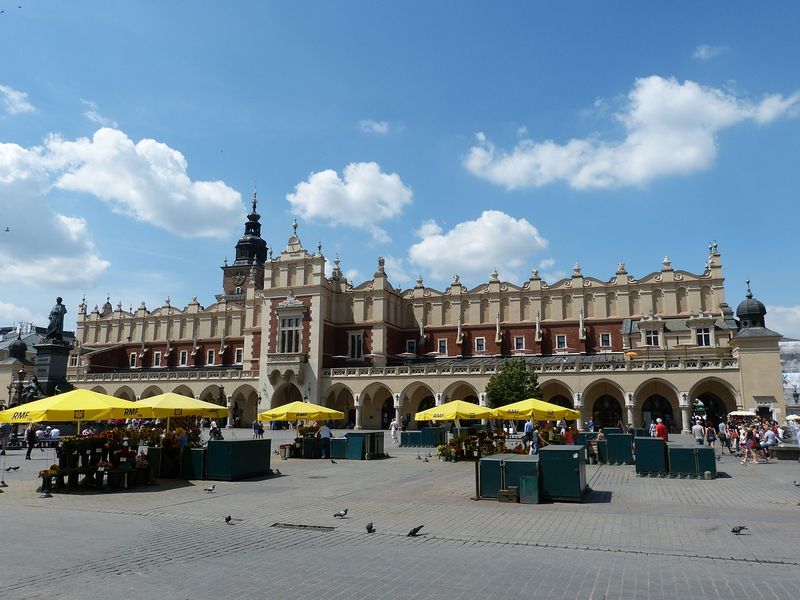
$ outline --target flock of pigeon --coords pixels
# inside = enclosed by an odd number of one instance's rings
[[[428,452],[425,457],[421,456],[418,451],[418,453],[416,458],[417,460],[421,460],[424,462],[430,462],[430,458],[432,458],[432,453]]]
[[[417,537],[420,531],[423,529],[424,525],[420,525],[411,529],[408,533],[406,537]],[[334,513],[333,517],[336,518],[343,519],[347,517],[348,511],[348,507]],[[373,522],[366,523],[366,532],[369,534],[377,532]]]

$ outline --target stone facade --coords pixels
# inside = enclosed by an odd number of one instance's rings
[[[134,400],[170,390],[229,405],[230,415],[247,424],[259,411],[303,398],[343,410],[350,426],[383,429],[394,416],[411,415],[427,406],[458,398],[484,404],[486,384],[505,359],[519,356],[538,374],[544,399],[580,409],[583,421],[591,416],[601,423],[631,422],[638,426],[657,416],[668,418],[676,430],[687,429],[692,411],[705,411],[714,418],[736,409],[771,409],[780,418],[782,391],[778,342],[780,335],[765,328],[762,318],[738,314],[744,309],[761,310],[752,295],[737,308],[738,320],[726,302],[721,254],[713,243],[700,274],[675,269],[666,257],[658,271],[636,278],[620,263],[610,279],[586,277],[577,263],[570,277],[548,285],[535,270],[521,285],[502,281],[494,270],[486,283],[469,288],[456,276],[444,291],[426,287],[421,277],[410,290],[393,287],[380,257],[373,278],[356,285],[344,278],[337,255],[330,278],[325,275],[326,256],[303,248],[295,222],[286,246],[276,257],[261,238],[255,201],[236,249],[237,261],[223,266],[223,291],[209,308],[194,300],[182,309],[169,302],[151,312],[143,305],[133,312],[106,304],[89,312],[85,300],[79,307],[76,336],[79,342],[70,360],[70,382]]]

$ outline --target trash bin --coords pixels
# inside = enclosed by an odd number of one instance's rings
[[[409,431],[401,432],[401,446],[406,447],[417,447],[421,445],[422,441],[422,433],[420,429],[416,431]]]
[[[706,472],[710,472],[712,478],[717,478],[717,466],[715,449],[711,447],[697,447],[693,449],[696,451],[697,469],[697,474],[699,478],[703,478]]]
[[[503,470],[504,476],[503,480],[505,488],[512,486],[520,486],[520,477],[528,475],[538,476],[539,471],[538,462],[538,456],[524,455],[512,455],[503,461]]]
[[[597,440],[597,455],[598,461],[602,464],[607,464],[608,460],[607,440]]]
[[[331,458],[336,459],[347,459],[347,438],[331,438]]]
[[[347,436],[346,451],[346,459],[351,460],[363,460],[365,457],[365,442],[364,437],[360,435],[356,435],[356,432],[348,432]]]
[[[707,472],[711,473],[711,478],[716,478],[717,474],[717,459],[713,448],[701,446],[669,446],[669,472],[671,477],[702,477]]]
[[[633,464],[632,445],[631,447],[632,439],[629,434],[621,433],[612,433],[607,436],[608,463],[614,465],[629,464]]]
[[[204,479],[205,475],[205,449],[201,448],[187,448],[183,449],[181,457],[181,466],[180,477],[183,479]]]
[[[655,437],[635,437],[634,440],[636,456],[636,473],[640,475],[664,475],[667,471],[667,455],[665,442],[660,438]]]
[[[269,472],[271,439],[263,439],[237,440],[211,440],[208,444],[206,454],[206,479],[217,480],[234,480],[265,475]]]
[[[442,427],[429,427],[420,429],[421,438],[420,445],[424,447],[434,447],[446,443],[446,429]]]
[[[519,502],[522,504],[539,504],[540,480],[538,473],[535,475],[521,475],[519,479]]]
[[[499,495],[499,490],[504,487],[503,480],[503,461],[507,458],[516,456],[512,454],[497,454],[485,457],[482,457],[479,462],[479,485],[481,498],[497,498]]]
[[[582,446],[572,445],[551,445],[539,450],[539,468],[541,483],[541,488],[543,495],[553,500],[576,501],[582,501],[588,490],[586,481],[585,464],[585,458]]]
[[[321,450],[321,438],[312,437],[310,438],[303,438],[302,443],[302,457],[305,459],[316,459],[321,458],[322,453]]]

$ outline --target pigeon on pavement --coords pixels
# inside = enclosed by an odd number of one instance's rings
[[[748,529],[746,526],[736,526],[731,529],[731,533],[736,534],[734,535],[739,535],[744,531]]]
[[[419,532],[424,526],[425,525],[420,525],[411,529],[407,535],[407,537],[416,537]]]
[[[345,518],[348,512],[347,508],[344,509],[339,511],[335,513],[334,514],[334,518]]]
[[[215,490],[215,484],[212,484],[211,486],[204,489],[207,493],[213,493]]]
[[[280,476],[281,474],[281,473],[279,469],[275,469],[274,474]]]
[[[331,458],[330,461],[333,464],[339,464],[336,461]]]
[[[13,470],[15,471],[19,469],[20,468],[19,465],[14,465],[16,466],[11,466],[6,468],[5,471],[8,472],[12,471]]]
[[[423,462],[430,462],[429,458],[427,457],[426,456],[423,460]]]
[[[793,482],[796,487],[800,487],[800,482],[797,481],[793,481]]]
[[[366,529],[367,533],[374,533],[376,530],[373,525],[373,522],[370,522],[366,525]]]
[[[228,516],[226,516],[224,520],[225,520],[226,524],[230,524],[232,520],[232,518],[229,514]]]

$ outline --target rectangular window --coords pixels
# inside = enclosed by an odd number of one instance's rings
[[[363,356],[363,334],[359,332],[359,333],[349,333],[349,339],[348,358],[353,359],[361,359]]]
[[[610,348],[612,345],[612,338],[610,333],[600,333],[600,346],[606,348]]]
[[[69,366],[72,367],[77,367],[78,365],[78,356],[73,354],[70,358]]]
[[[279,351],[282,353],[299,353],[301,345],[301,329],[302,317],[285,317],[280,319],[280,344]]]
[[[660,347],[660,330],[645,330],[645,341],[646,345]]]
[[[696,337],[697,341],[697,346],[711,346],[711,337],[710,328],[698,328]]]
[[[240,365],[243,363],[243,349],[241,348],[236,348],[235,351],[235,364]]]
[[[406,340],[405,348],[405,352],[408,353],[416,353],[416,340],[410,339],[411,340]]]
[[[214,365],[214,357],[215,353],[214,350],[207,350],[207,356],[206,365],[210,365],[208,366]]]
[[[153,366],[156,367],[160,367],[161,365],[161,359],[162,355],[161,352],[154,352],[153,359]]]
[[[477,337],[475,340],[475,351],[478,352],[485,352],[486,349],[485,344],[485,338],[483,337]]]
[[[524,336],[516,336],[514,339],[514,346],[515,350],[524,350],[525,348],[525,341]]]
[[[567,349],[567,336],[564,334],[560,334],[556,335],[556,349],[561,349],[559,350]]]
[[[438,339],[438,354],[446,356],[447,354],[447,339]]]
[[[129,358],[129,365],[132,369],[136,367],[136,362],[137,356],[136,352],[131,352]]]
[[[179,366],[187,366],[188,364],[188,351],[182,350],[181,352],[180,350],[179,361]]]

